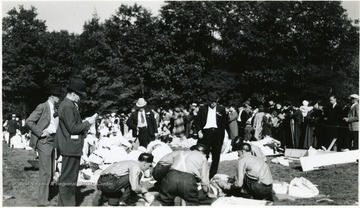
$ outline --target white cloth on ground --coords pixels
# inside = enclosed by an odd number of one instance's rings
[[[253,145],[257,146],[261,149],[265,156],[276,155],[279,153],[275,152],[274,151],[274,150],[268,146],[264,146],[264,145],[269,144],[275,144],[280,146],[280,142],[271,137],[267,136],[261,140],[257,141],[249,142],[250,143]]]
[[[303,177],[297,178],[296,176],[290,183],[288,193],[291,196],[302,198],[309,198],[317,196],[319,193],[319,191],[315,185],[307,179]]]

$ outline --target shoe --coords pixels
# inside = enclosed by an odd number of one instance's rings
[[[102,192],[99,190],[98,189],[92,202],[93,207],[94,206],[102,206],[103,204],[102,196]]]
[[[126,206],[128,205],[124,202],[119,202],[119,206]]]

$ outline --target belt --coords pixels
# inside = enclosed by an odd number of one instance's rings
[[[217,130],[219,128],[205,128],[207,129],[203,129],[206,130]]]
[[[101,175],[101,177],[112,177],[119,178],[123,176],[120,176],[112,174],[104,174],[106,175]]]
[[[262,183],[259,179],[254,179],[256,178],[250,177],[250,176],[246,174],[245,176],[249,179],[249,180],[254,181],[264,186],[270,186],[273,184],[266,184]]]

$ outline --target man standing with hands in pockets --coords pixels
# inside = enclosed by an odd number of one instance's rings
[[[48,206],[51,204],[48,200],[50,189],[49,185],[52,179],[54,170],[54,140],[55,134],[57,130],[59,121],[56,111],[55,105],[59,102],[60,97],[62,94],[62,90],[61,86],[53,85],[48,88],[48,99],[46,102],[39,104],[26,120],[26,125],[32,130],[30,146],[38,152],[39,156],[39,187],[37,203],[38,206]]]
[[[208,105],[201,106],[198,113],[197,117],[195,121],[196,128],[198,131],[198,135],[199,139],[198,142],[204,145],[209,148],[212,156],[212,160],[209,177],[211,179],[217,172],[223,142],[225,134],[225,129],[228,122],[228,116],[226,115],[225,108],[217,104],[218,100],[218,96],[212,92],[208,94]]]
[[[65,99],[61,103],[58,110],[59,120],[59,127],[57,130],[55,138],[55,148],[57,148],[58,154],[62,156],[62,164],[61,175],[59,179],[59,189],[58,206],[75,206],[76,187],[78,176],[83,145],[85,136],[91,125],[95,124],[96,119],[98,115],[94,114],[92,117],[86,118],[83,122],[80,116],[78,108],[78,103],[82,97],[86,95],[85,91],[86,83],[81,78],[75,77],[70,82]]]

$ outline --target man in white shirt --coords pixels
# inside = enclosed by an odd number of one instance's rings
[[[228,122],[228,116],[226,115],[225,108],[217,104],[218,100],[218,96],[213,92],[208,94],[208,105],[201,106],[195,121],[195,125],[198,132],[198,143],[203,144],[209,148],[212,156],[212,164],[211,164],[209,177],[212,178],[217,172],[219,162],[220,158],[221,150],[225,134],[225,129]]]
[[[200,204],[200,199],[199,194],[198,183],[201,183],[201,188],[207,192],[209,188],[209,170],[208,163],[206,157],[208,150],[207,146],[200,144],[198,144],[191,147],[189,151],[180,151],[176,154],[174,158],[169,158],[168,163],[172,163],[168,172],[162,181],[160,187],[158,199],[161,205],[166,206],[173,206],[175,197],[179,197],[185,200],[187,206],[196,206]]]
[[[131,191],[135,192],[137,194],[144,194],[148,192],[146,188],[140,185],[140,180],[142,176],[143,172],[149,169],[153,161],[153,156],[147,153],[143,153],[139,156],[138,161],[127,160],[115,163],[103,170],[97,184],[98,191],[93,200],[93,206],[98,206],[102,205],[103,196],[106,196],[108,199],[108,204],[114,206],[126,206],[127,200],[129,199]]]
[[[153,113],[151,109],[146,108],[147,103],[144,98],[139,98],[136,104],[137,110],[133,112],[127,121],[126,125],[127,124],[129,128],[133,130],[133,137],[138,137],[140,146],[147,148],[147,146],[150,142],[155,140],[155,136],[158,132],[157,131],[157,124]]]
[[[49,88],[48,92],[49,96],[47,101],[38,105],[36,109],[29,116],[26,121],[26,125],[29,127],[32,132],[31,137],[31,147],[38,151],[39,157],[39,188],[37,204],[39,206],[47,206],[51,204],[48,200],[49,194],[49,185],[51,181],[52,177],[54,173],[53,167],[54,161],[54,138],[56,131],[58,127],[59,120],[55,106],[59,101],[62,94],[62,87],[54,85]]]

